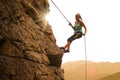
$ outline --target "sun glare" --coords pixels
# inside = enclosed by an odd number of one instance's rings
[[[46,15],[45,18],[49,23],[52,27],[53,26],[55,21],[53,14],[50,13]]]
[[[47,14],[45,17],[46,20],[49,21],[50,21],[50,14]]]

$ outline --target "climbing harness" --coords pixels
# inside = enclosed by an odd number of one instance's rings
[[[86,78],[88,78],[87,73],[87,66],[88,68],[87,62],[87,58],[86,45],[86,39],[84,35],[84,39],[85,51],[85,80],[89,80]],[[72,26],[72,25],[62,12],[57,6],[54,2],[53,0],[51,0],[51,1],[58,10],[66,20],[73,29],[75,28]]]

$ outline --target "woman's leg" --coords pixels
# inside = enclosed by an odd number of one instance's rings
[[[66,51],[69,51],[70,49],[70,44],[72,43],[68,42],[67,43],[64,47]]]
[[[78,38],[82,37],[82,34],[73,34],[72,36],[68,38],[66,45],[63,47],[59,47],[62,49],[66,52],[69,52],[70,50],[70,46],[73,40],[77,39]]]
[[[66,51],[68,51],[69,53],[70,49],[70,45],[72,42],[73,41],[76,39],[80,38],[81,36],[82,38],[82,33],[77,33],[73,34],[69,39],[68,37],[67,43],[64,47]]]

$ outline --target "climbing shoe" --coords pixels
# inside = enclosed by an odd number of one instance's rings
[[[64,47],[60,47],[60,50],[61,48],[64,52],[65,50],[65,48]]]
[[[63,47],[61,47],[59,48],[65,50],[65,48]]]
[[[70,50],[65,50],[64,53],[70,52]]]
[[[64,52],[65,53],[71,52],[69,50],[65,50],[65,48],[64,47],[60,47],[60,50],[61,48]]]

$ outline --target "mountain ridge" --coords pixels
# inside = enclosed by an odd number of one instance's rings
[[[104,77],[98,80],[120,80],[120,72],[117,72],[117,73],[110,75]]]

